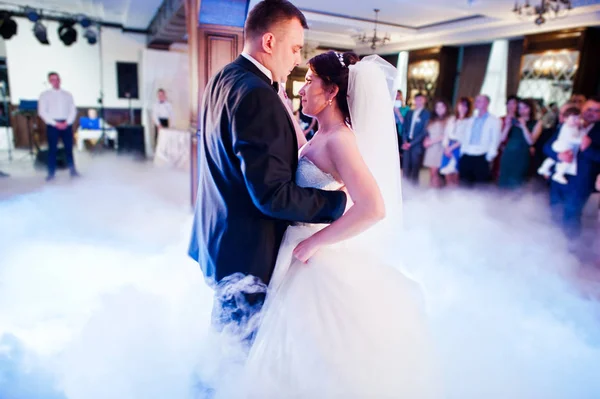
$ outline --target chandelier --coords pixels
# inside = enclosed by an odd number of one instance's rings
[[[418,63],[411,65],[410,74],[409,72],[410,77],[417,80],[430,81],[435,81],[439,75],[439,61],[422,61]]]
[[[519,1],[516,1],[512,11],[521,18],[526,17],[524,18],[534,17],[534,23],[539,26],[545,23],[547,19],[554,19],[566,16],[572,8],[572,2],[569,0],[541,0],[539,5],[535,6],[531,5],[529,0],[525,0],[524,4],[521,5]]]
[[[368,36],[365,32],[357,38],[358,42],[365,44],[370,44],[370,48],[374,50],[380,45],[383,45],[390,40],[390,36],[387,32],[384,37],[379,37],[377,33],[378,15],[381,9],[374,9],[375,15],[375,23],[372,36]]]

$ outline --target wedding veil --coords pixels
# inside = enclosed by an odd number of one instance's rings
[[[377,55],[372,55],[364,58],[356,64],[349,66],[348,99],[351,121],[360,152],[376,181],[383,196],[386,212],[386,218],[351,241],[353,245],[359,245],[361,250],[369,251],[376,256],[383,256],[388,259],[393,249],[398,247],[402,226],[402,205],[401,174],[398,141],[392,103],[395,99],[394,82],[397,69]]]

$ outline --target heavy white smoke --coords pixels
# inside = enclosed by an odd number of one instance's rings
[[[191,223],[187,173],[155,169],[149,165],[111,158],[93,160],[79,181],[60,181],[35,192],[1,200],[0,208],[0,398],[53,399],[140,398],[207,398],[220,383],[232,384],[243,361],[244,348],[225,344],[209,332],[213,293],[204,283],[199,267],[186,255]],[[404,236],[398,246],[397,267],[420,281],[424,288],[445,385],[449,398],[591,398],[600,397],[600,310],[593,284],[584,296],[579,285],[580,264],[560,232],[550,223],[544,196],[528,194],[504,196],[494,193],[406,190]]]

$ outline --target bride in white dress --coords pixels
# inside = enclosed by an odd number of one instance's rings
[[[328,52],[311,59],[305,85],[301,91],[304,112],[317,118],[320,130],[310,142],[302,146],[296,179],[298,185],[329,190],[346,189],[352,201],[343,217],[330,225],[298,225],[288,228],[282,244],[264,308],[262,323],[248,357],[239,386],[233,388],[238,394],[227,393],[226,397],[265,398],[400,398],[418,399],[439,397],[432,359],[432,350],[419,286],[392,266],[395,261],[391,245],[398,236],[401,206],[400,173],[392,104],[394,92],[390,85],[396,70],[376,55],[359,62],[355,54]]]

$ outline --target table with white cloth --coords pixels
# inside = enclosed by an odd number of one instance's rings
[[[99,140],[102,136],[102,129],[81,129],[81,128],[77,130],[77,147],[79,151],[83,151],[84,147],[84,140],[88,139],[91,140]],[[110,139],[115,141],[115,148],[117,145],[117,131],[112,127],[108,128],[105,128],[106,137]]]
[[[154,156],[154,164],[162,166],[169,166],[181,169],[188,169],[190,164],[190,149],[191,137],[189,132],[187,131],[168,128],[159,128],[157,144]]]
[[[2,126],[0,128],[0,150],[14,150],[15,146],[14,145],[14,140],[12,127],[8,127]]]

